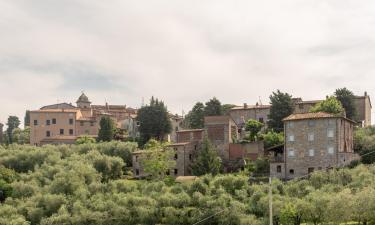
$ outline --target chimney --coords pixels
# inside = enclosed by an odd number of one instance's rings
[[[259,103],[257,101],[256,106],[259,106]]]
[[[248,107],[247,103],[245,103],[243,104],[244,108],[245,109],[249,108]]]
[[[364,96],[368,96],[367,91],[365,91],[364,94]]]

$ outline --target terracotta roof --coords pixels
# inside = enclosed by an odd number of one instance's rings
[[[233,110],[242,110],[257,109],[268,109],[272,106],[270,105],[248,105],[247,107],[241,106],[236,106],[230,109]]]
[[[79,111],[79,109],[42,109],[38,110],[33,110],[29,112],[40,113],[62,113],[60,112],[69,113],[75,113]]]
[[[331,113],[320,112],[316,112],[318,113],[309,113],[293,114],[283,119],[283,121],[301,120],[312,119],[332,118],[341,118],[349,121],[353,123],[355,123],[355,122],[349,119],[339,115],[329,114]]]
[[[188,132],[193,132],[204,131],[204,129],[185,129],[187,130],[182,130],[176,131],[177,133]]]
[[[296,102],[296,104],[316,104],[323,101],[324,100],[310,100],[308,101],[304,101]]]

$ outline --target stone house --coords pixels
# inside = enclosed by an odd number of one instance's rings
[[[364,96],[356,96],[354,102],[357,110],[358,122],[360,122],[362,127],[372,126],[371,125],[371,118],[372,106],[370,96],[365,91]]]
[[[356,122],[360,123],[362,127],[372,126],[371,125],[371,116],[372,108],[371,99],[369,95],[368,95],[366,91],[363,96],[355,96],[354,100],[354,104],[357,112],[357,117],[358,117]],[[316,106],[315,105],[324,100],[318,100],[304,101],[300,98],[295,98],[293,99],[294,105],[294,113],[308,113],[312,107]]]
[[[233,119],[237,126],[238,126],[240,135],[243,136],[244,131],[243,133],[242,131],[246,122],[250,119],[253,119],[258,121],[264,124],[266,129],[267,125],[268,119],[270,112],[271,105],[262,105],[257,103],[256,105],[249,105],[245,103],[244,102],[243,106],[237,106],[231,109],[229,113],[230,117]]]
[[[353,135],[355,122],[343,117],[321,112],[315,113],[293,114],[284,119],[284,123],[285,143],[283,147],[277,146],[270,150],[271,154],[270,159],[270,172],[272,177],[276,177],[282,179],[291,179],[305,176],[314,171],[346,166],[353,160],[359,159],[358,155],[353,152]]]
[[[71,105],[73,104],[63,103],[45,106],[37,110],[30,111],[30,142],[32,145],[55,144],[72,144],[80,136],[86,135],[94,137],[97,137],[100,126],[99,125],[101,117],[108,116],[112,118],[118,128],[122,128],[123,124],[128,120],[133,120],[136,116],[137,111],[126,106],[112,105],[92,105],[87,96],[83,92],[77,101],[77,106]],[[136,127],[131,125],[132,129],[136,129]]]

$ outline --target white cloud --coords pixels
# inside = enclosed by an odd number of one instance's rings
[[[287,91],[296,96],[301,96],[306,99],[317,99],[333,92],[335,88],[346,86],[359,94],[366,90],[372,95],[375,50],[375,15],[375,2],[370,0],[284,0],[196,1],[163,0],[159,1],[133,1],[115,0],[111,1],[89,0],[14,0],[0,2],[0,87],[2,91],[0,121],[5,121],[9,114],[23,115],[25,109],[33,109],[58,101],[74,102],[82,90],[86,91],[93,102],[101,104],[105,99],[111,103],[124,104],[136,107],[140,105],[143,96],[146,100],[152,95],[162,98],[173,112],[187,111],[196,101],[204,101],[215,95],[224,102],[240,104],[244,102],[255,103],[259,97],[266,103],[270,93],[276,89]]]

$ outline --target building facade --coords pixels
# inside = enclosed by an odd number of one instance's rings
[[[282,179],[291,179],[305,176],[317,170],[324,170],[346,166],[351,162],[360,158],[353,152],[353,135],[355,122],[343,117],[337,116],[331,114],[319,112],[315,113],[293,114],[284,119],[284,123],[285,143],[283,148],[275,148],[272,152],[270,159],[270,172],[272,177],[276,177]]]
[[[110,105],[107,104],[102,106],[96,105],[92,105],[87,96],[83,92],[76,102],[77,106],[73,106],[72,104],[64,103],[45,106],[37,110],[30,111],[30,142],[32,145],[55,144],[73,144],[79,136],[88,136],[97,137],[100,126],[99,125],[100,119],[104,116],[108,116],[113,119],[117,128],[126,128],[125,125],[129,123],[129,119],[133,121],[136,116],[137,111],[126,106]],[[128,133],[136,134],[134,123],[132,123],[127,127],[132,130]]]
[[[354,100],[354,103],[357,110],[358,122],[361,123],[362,127],[364,127],[371,126],[372,120],[371,122],[372,106],[370,96],[365,91],[364,96],[356,96]]]
[[[271,106],[269,105],[261,105],[257,103],[256,105],[247,105],[246,103],[242,106],[238,106],[231,109],[229,113],[230,117],[234,120],[239,129],[240,134],[243,134],[242,130],[244,127],[246,122],[250,119],[256,120],[262,123],[267,127],[267,124]]]

